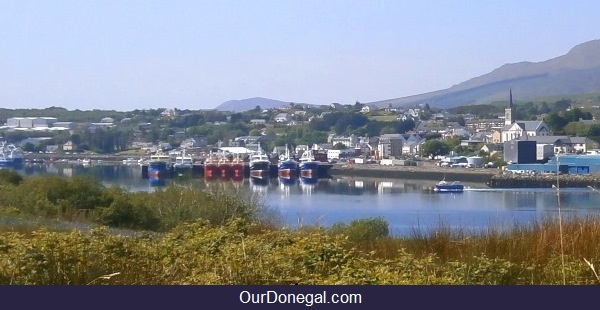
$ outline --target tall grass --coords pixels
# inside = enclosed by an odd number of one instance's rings
[[[99,181],[83,176],[68,178],[53,176],[32,177],[16,182],[11,174],[0,175],[0,208],[22,216],[48,218],[104,225],[121,228],[166,232],[180,224],[200,219],[206,220],[213,225],[222,225],[233,218],[242,218],[258,226],[273,227],[280,225],[280,220],[275,212],[267,209],[257,199],[250,197],[236,197],[222,189],[216,188],[209,191],[204,191],[191,187],[171,185],[153,192],[131,192],[118,187],[105,188]]]
[[[548,219],[529,225],[516,226],[508,230],[493,230],[471,234],[451,229],[443,229],[418,235],[418,238],[395,238],[383,235],[356,239],[350,238],[342,229],[332,230],[320,227],[307,227],[295,230],[285,229],[262,230],[258,233],[252,232],[249,223],[242,219],[234,219],[216,227],[204,219],[180,225],[163,235],[142,234],[127,236],[111,233],[105,228],[94,229],[87,233],[81,231],[57,232],[38,230],[28,234],[12,232],[0,234],[0,284],[145,284],[442,284],[480,284],[484,285],[541,284],[597,284],[599,280],[594,268],[590,268],[600,257],[596,244],[600,238],[600,224],[597,218],[589,217],[577,218],[564,219],[564,282],[562,268],[559,230],[555,219]]]
[[[261,207],[260,197],[235,197],[218,189],[208,192],[186,187],[170,187],[151,193],[130,193],[118,188],[105,188],[90,180],[73,181],[52,179],[62,185],[48,184],[49,179],[28,179],[17,182],[3,182],[0,194],[0,208],[5,215],[21,217],[46,215],[71,219],[76,213],[93,223],[138,230],[150,229],[159,233],[124,233],[103,227],[88,230],[76,229],[53,231],[43,228],[26,231],[21,226],[0,233],[0,284],[313,284],[598,284],[600,279],[594,266],[600,259],[600,218],[592,215],[547,216],[527,224],[516,224],[509,227],[491,224],[486,232],[450,227],[442,223],[434,230],[424,231],[416,227],[408,237],[391,237],[386,222],[380,218],[355,220],[348,224],[339,223],[330,227],[304,227],[293,230],[280,227],[276,213]]]

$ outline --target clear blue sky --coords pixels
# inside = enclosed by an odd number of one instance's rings
[[[121,111],[150,108],[211,109],[228,100],[261,97],[285,101],[317,104],[367,102],[396,98],[443,89],[488,72],[504,64],[525,61],[537,62],[562,55],[575,45],[600,38],[600,0],[538,1],[528,0],[512,1],[484,0],[478,1],[444,0],[430,1],[378,0],[215,0],[211,1],[45,0],[0,0],[0,108],[39,108],[58,106],[70,109],[113,109]]]

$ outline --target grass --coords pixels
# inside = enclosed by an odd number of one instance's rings
[[[29,233],[15,232],[0,233],[0,284],[252,284],[448,284],[452,285],[477,284],[483,285],[550,284],[600,284],[595,267],[600,258],[600,218],[591,216],[564,218],[563,223],[564,257],[560,245],[560,229],[556,218],[548,218],[529,225],[517,225],[505,230],[490,228],[486,233],[442,227],[434,231],[424,232],[416,230],[411,236],[399,238],[368,233],[368,231],[383,232],[380,220],[364,221],[331,229],[320,227],[305,227],[294,230],[256,225],[243,220],[234,219],[222,225],[214,226],[202,220],[180,225],[163,235],[125,235],[110,233],[106,228],[97,228],[89,231],[51,232],[42,228]]]
[[[62,180],[46,178],[18,180],[7,178],[0,199],[0,213],[4,219],[14,220],[15,225],[7,225],[0,233],[0,284],[66,285],[105,284],[137,285],[210,284],[447,284],[455,285],[476,284],[484,285],[549,284],[600,284],[596,266],[600,260],[600,217],[591,215],[549,216],[530,223],[502,227],[491,224],[486,232],[450,227],[441,222],[435,230],[424,231],[416,227],[408,237],[390,237],[387,223],[382,218],[355,220],[348,224],[336,224],[331,227],[307,226],[296,229],[282,228],[276,213],[261,207],[262,202],[226,195],[223,191],[205,192],[193,188],[171,187],[152,193],[129,193],[116,188],[105,188],[89,180],[77,179]],[[145,232],[144,227],[153,229],[156,233]],[[57,216],[61,217],[60,225],[55,225]],[[112,227],[97,225],[108,222]],[[115,226],[130,230],[114,230]]]

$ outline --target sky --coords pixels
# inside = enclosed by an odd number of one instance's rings
[[[289,102],[317,104],[371,102],[420,94],[443,89],[489,72],[505,64],[524,61],[539,62],[565,54],[575,45],[600,38],[600,1],[464,0],[234,0],[163,0],[86,0],[0,0],[0,107],[9,109],[57,107],[85,110],[95,109],[125,111],[156,108],[213,109],[225,101],[261,97]]]

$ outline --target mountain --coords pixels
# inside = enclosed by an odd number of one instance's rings
[[[462,105],[479,104],[487,104],[497,101],[503,101],[508,100],[508,91],[511,87],[516,100],[529,100],[541,97],[575,95],[600,92],[600,40],[594,40],[574,46],[567,54],[541,62],[523,62],[503,65],[489,73],[466,81],[446,89],[417,95],[368,103],[381,107],[394,106],[405,107],[428,103],[431,107],[450,108]]]
[[[279,108],[285,106],[289,106],[290,102],[287,102],[276,100],[258,97],[239,100],[231,100],[223,103],[216,107],[216,110],[223,111],[228,111],[241,112],[251,110],[258,106],[259,106],[263,109],[270,108]]]

